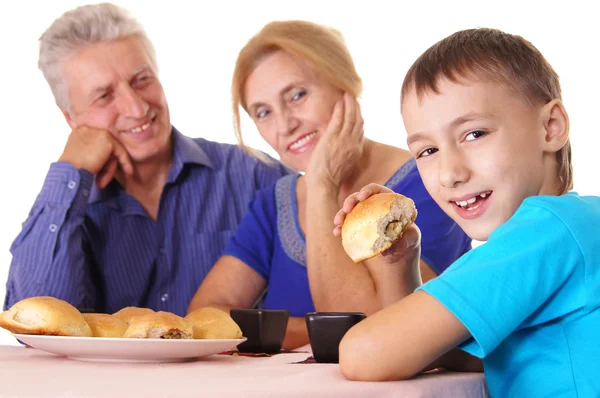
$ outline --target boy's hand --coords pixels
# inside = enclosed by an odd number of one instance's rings
[[[389,248],[380,254],[386,264],[396,264],[400,262],[403,262],[407,264],[416,264],[418,272],[418,260],[420,257],[421,250],[420,246],[421,238],[421,232],[417,225],[413,223],[403,232],[402,237]]]
[[[394,191],[384,186],[372,183],[364,187],[359,191],[348,196],[345,200],[342,207],[335,216],[333,221],[336,226],[332,233],[336,236],[341,236],[341,226],[343,225],[345,218],[358,203],[365,200],[373,195],[381,193],[393,193]]]
[[[404,231],[402,237],[389,248],[381,253],[381,257],[385,264],[394,265],[402,264],[410,272],[415,270],[418,273],[419,260],[421,251],[421,233],[417,225],[413,223]],[[372,196],[381,193],[394,193],[394,191],[384,186],[372,183],[364,187],[358,192],[352,194],[345,199],[343,205],[334,218],[334,223],[336,226],[333,232],[334,236],[341,236],[341,229],[344,222],[345,218],[359,202],[363,201]]]

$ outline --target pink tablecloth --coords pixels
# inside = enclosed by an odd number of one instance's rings
[[[214,355],[191,362],[157,364],[131,363],[84,362],[48,354],[35,349],[12,346],[0,346],[0,397],[36,396],[67,397],[167,397],[229,396],[236,397],[307,397],[311,398],[340,396],[347,397],[488,397],[483,373],[456,373],[446,372],[423,375],[411,380],[395,382],[348,382],[342,375],[337,364],[290,364],[306,359],[310,353],[293,353],[281,354],[270,357],[239,357],[224,355]]]

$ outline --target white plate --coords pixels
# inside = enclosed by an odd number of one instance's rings
[[[58,355],[64,356],[74,359],[91,361],[130,362],[176,362],[198,358],[219,353],[234,348],[239,344],[245,341],[245,337],[241,339],[218,340],[184,339],[179,340],[159,339],[115,338],[54,336],[13,334],[15,338],[34,348]]]

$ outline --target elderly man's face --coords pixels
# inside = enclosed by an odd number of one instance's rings
[[[123,144],[134,162],[141,163],[152,161],[155,157],[163,155],[170,147],[171,127],[168,106],[161,83],[140,39],[134,36],[128,38],[87,46],[66,61],[64,68],[64,74],[69,90],[69,98],[71,105],[71,112],[64,112],[69,125],[74,129],[83,125],[107,130]]]

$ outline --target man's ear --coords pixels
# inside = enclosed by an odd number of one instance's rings
[[[70,111],[60,108],[61,111],[65,119],[72,130],[74,130],[77,126],[78,128],[78,123],[75,121],[69,112]]]
[[[558,152],[566,143],[569,137],[569,118],[565,108],[561,101],[557,99],[554,99],[544,106],[542,113],[544,129],[544,149],[548,152]]]

